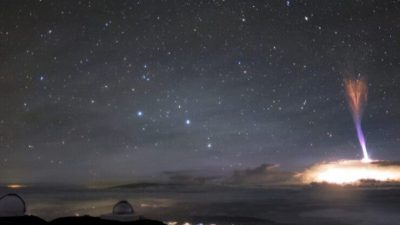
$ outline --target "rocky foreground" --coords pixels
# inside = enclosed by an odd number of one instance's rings
[[[134,221],[124,222],[109,220],[102,219],[97,217],[84,216],[80,217],[68,217],[58,218],[48,222],[38,217],[34,216],[18,216],[16,217],[0,217],[0,224],[15,225],[70,225],[74,224],[103,225],[116,225],[120,224],[129,225],[164,225],[164,223],[159,221],[154,220],[144,219]]]

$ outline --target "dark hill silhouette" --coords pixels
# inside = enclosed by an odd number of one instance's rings
[[[51,225],[66,225],[75,224],[106,225],[117,225],[121,224],[128,225],[165,225],[165,224],[159,221],[146,219],[139,220],[127,222],[124,222],[109,220],[102,219],[97,217],[84,216],[82,217],[68,217],[58,218],[54,220],[49,223]]]
[[[0,217],[0,224],[9,225],[47,225],[48,223],[44,220],[38,217],[34,216],[18,216],[16,217]]]
[[[18,217],[0,217],[0,224],[3,225],[70,225],[74,224],[97,225],[122,225],[120,224],[127,225],[166,225],[160,221],[145,219],[128,222],[122,222],[118,221],[106,220],[96,217],[85,216],[79,217],[64,217],[55,219],[50,222],[46,222],[46,221],[38,217],[34,216],[22,216]]]

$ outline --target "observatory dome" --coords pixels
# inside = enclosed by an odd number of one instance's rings
[[[133,215],[134,213],[134,212],[132,205],[127,201],[125,200],[121,200],[123,201],[119,201],[113,208],[113,210],[112,214],[116,216],[129,215]]]
[[[0,199],[0,217],[5,217],[20,216],[24,216],[26,209],[25,203],[24,201],[19,195],[15,194],[9,194],[2,196]]]

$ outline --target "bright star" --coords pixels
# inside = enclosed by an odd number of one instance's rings
[[[190,123],[192,122],[188,119],[184,122],[188,125],[192,124]]]
[[[143,114],[143,112],[142,111],[138,111],[137,114],[137,116],[141,117]]]

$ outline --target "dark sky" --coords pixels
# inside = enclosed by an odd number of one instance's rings
[[[69,182],[136,181],[142,179],[157,179],[166,171],[196,171],[217,174],[258,166],[263,163],[275,163],[287,170],[297,170],[319,161],[346,158],[360,158],[361,154],[343,88],[343,78],[345,74],[368,77],[369,101],[364,114],[363,125],[371,158],[399,160],[400,126],[400,1],[350,1],[346,0],[284,1],[153,1],[149,0],[137,1],[37,1],[4,0],[0,5],[0,182]]]

